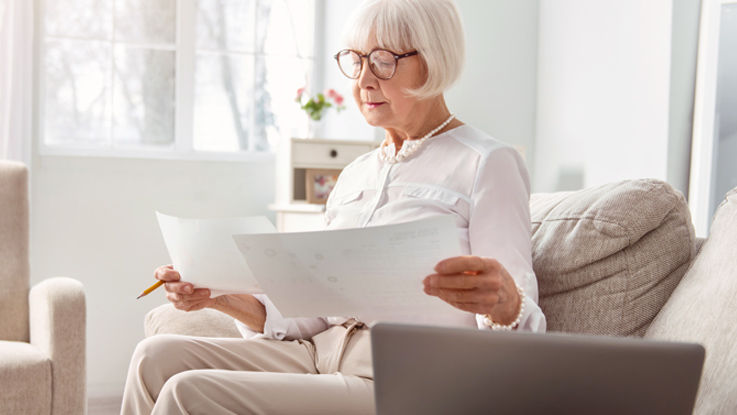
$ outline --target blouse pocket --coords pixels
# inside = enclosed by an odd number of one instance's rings
[[[355,220],[360,205],[356,203],[363,199],[364,195],[364,190],[356,191],[345,194],[331,194],[326,206],[325,217],[326,225],[330,226],[340,211],[344,216],[348,216],[347,220]]]
[[[432,212],[439,214],[451,214],[456,216],[460,223],[468,223],[469,207],[470,207],[462,195],[437,187],[415,186],[410,185],[405,188],[401,194],[401,198],[404,199],[404,205],[409,209],[413,209],[417,214]]]

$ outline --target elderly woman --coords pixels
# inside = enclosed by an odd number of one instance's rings
[[[447,107],[442,93],[457,79],[461,71],[464,52],[463,30],[453,0],[370,0],[361,5],[348,25],[347,47],[334,56],[342,73],[353,81],[353,97],[368,123],[386,129],[385,139],[380,148],[358,158],[343,170],[326,206],[327,229],[373,226],[407,221],[437,215],[453,216],[466,256],[448,258],[437,264],[428,264],[428,275],[423,279],[425,293],[447,301],[449,313],[457,316],[457,325],[487,330],[545,330],[545,319],[537,303],[537,286],[531,263],[528,175],[518,152],[454,117]],[[131,361],[123,403],[123,413],[316,413],[374,413],[369,331],[359,320],[340,318],[284,318],[265,295],[227,295],[210,298],[210,292],[180,281],[177,271],[165,265],[156,270],[155,277],[166,282],[167,297],[178,309],[193,310],[210,307],[233,316],[245,339],[221,339],[178,336],[155,336],[140,342]]]

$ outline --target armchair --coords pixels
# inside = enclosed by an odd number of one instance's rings
[[[31,288],[29,282],[29,234],[28,171],[21,163],[0,161],[0,414],[83,414],[86,408],[85,373],[85,299],[82,284],[72,279],[60,277],[47,279]]]

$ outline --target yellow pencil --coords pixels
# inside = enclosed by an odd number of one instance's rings
[[[165,281],[159,280],[148,288],[143,291],[137,298],[138,300],[142,297],[147,295],[165,283],[163,282]]]

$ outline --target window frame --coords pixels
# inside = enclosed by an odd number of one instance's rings
[[[141,144],[128,144],[116,143],[111,135],[104,145],[65,144],[61,145],[50,145],[45,142],[45,72],[42,65],[45,60],[45,21],[46,3],[54,0],[35,0],[34,27],[34,46],[33,85],[36,90],[34,94],[32,131],[38,156],[95,157],[172,160],[213,161],[247,161],[260,162],[274,160],[277,148],[272,148],[267,151],[255,151],[254,140],[249,140],[249,149],[231,152],[199,150],[194,149],[194,84],[196,52],[196,32],[186,28],[194,28],[196,24],[196,0],[176,0],[176,20],[174,48],[175,56],[175,77],[174,142],[168,146],[149,146]],[[325,9],[322,0],[315,0],[314,9],[313,52],[311,57],[299,57],[303,59],[311,59],[311,72],[317,74],[322,46],[317,43],[322,40],[322,28],[319,22]],[[141,43],[141,47],[161,49],[160,45],[153,43]],[[252,56],[255,61],[259,55],[255,53]],[[253,125],[253,111],[249,124]],[[255,77],[250,81],[256,83]]]
[[[701,3],[695,85],[693,118],[688,195],[688,202],[696,236],[702,238],[708,237],[712,221],[719,204],[713,200],[716,186],[717,162],[715,149],[719,141],[714,137],[716,119],[721,21],[724,6],[737,5],[737,0],[706,0]]]

